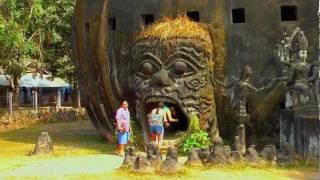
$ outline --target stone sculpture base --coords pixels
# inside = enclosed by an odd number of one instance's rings
[[[319,149],[320,145],[319,138],[320,134],[319,127],[319,123],[320,113],[319,109],[291,109],[293,110],[287,109],[289,110],[281,110],[280,115],[280,148],[284,148],[283,147],[287,141],[295,150],[298,155],[305,158],[317,156],[319,153]]]

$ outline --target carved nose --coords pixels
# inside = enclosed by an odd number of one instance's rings
[[[170,78],[167,71],[163,69],[162,69],[157,73],[156,73],[154,78],[155,82],[159,85],[166,86],[170,86],[173,82]]]

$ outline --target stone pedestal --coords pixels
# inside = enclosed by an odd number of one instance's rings
[[[320,133],[319,132],[319,125],[320,113],[319,109],[294,109],[290,110],[281,110],[280,115],[280,148],[282,148],[287,141],[295,150],[297,154],[305,158],[319,155],[319,149],[320,145],[319,140]]]
[[[237,135],[239,139],[239,142],[241,146],[241,150],[242,154],[245,154],[246,150],[246,135],[245,126],[243,125],[239,125],[237,128]]]

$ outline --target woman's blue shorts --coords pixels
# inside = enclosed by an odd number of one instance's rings
[[[157,125],[155,126],[150,126],[149,128],[151,133],[154,134],[162,134],[163,130],[163,126]]]
[[[119,144],[123,145],[128,143],[130,137],[130,133],[128,132],[126,132],[122,133],[118,131],[117,136],[118,140],[118,144]]]

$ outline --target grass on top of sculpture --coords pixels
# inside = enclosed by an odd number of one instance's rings
[[[157,22],[149,26],[145,29],[141,33],[137,35],[136,40],[145,39],[152,39],[156,38],[162,41],[165,40],[177,38],[199,38],[206,41],[211,44],[210,39],[211,39],[206,29],[208,29],[205,24],[191,21],[188,17],[184,16],[179,16],[178,18],[172,19],[168,18],[164,18]]]

